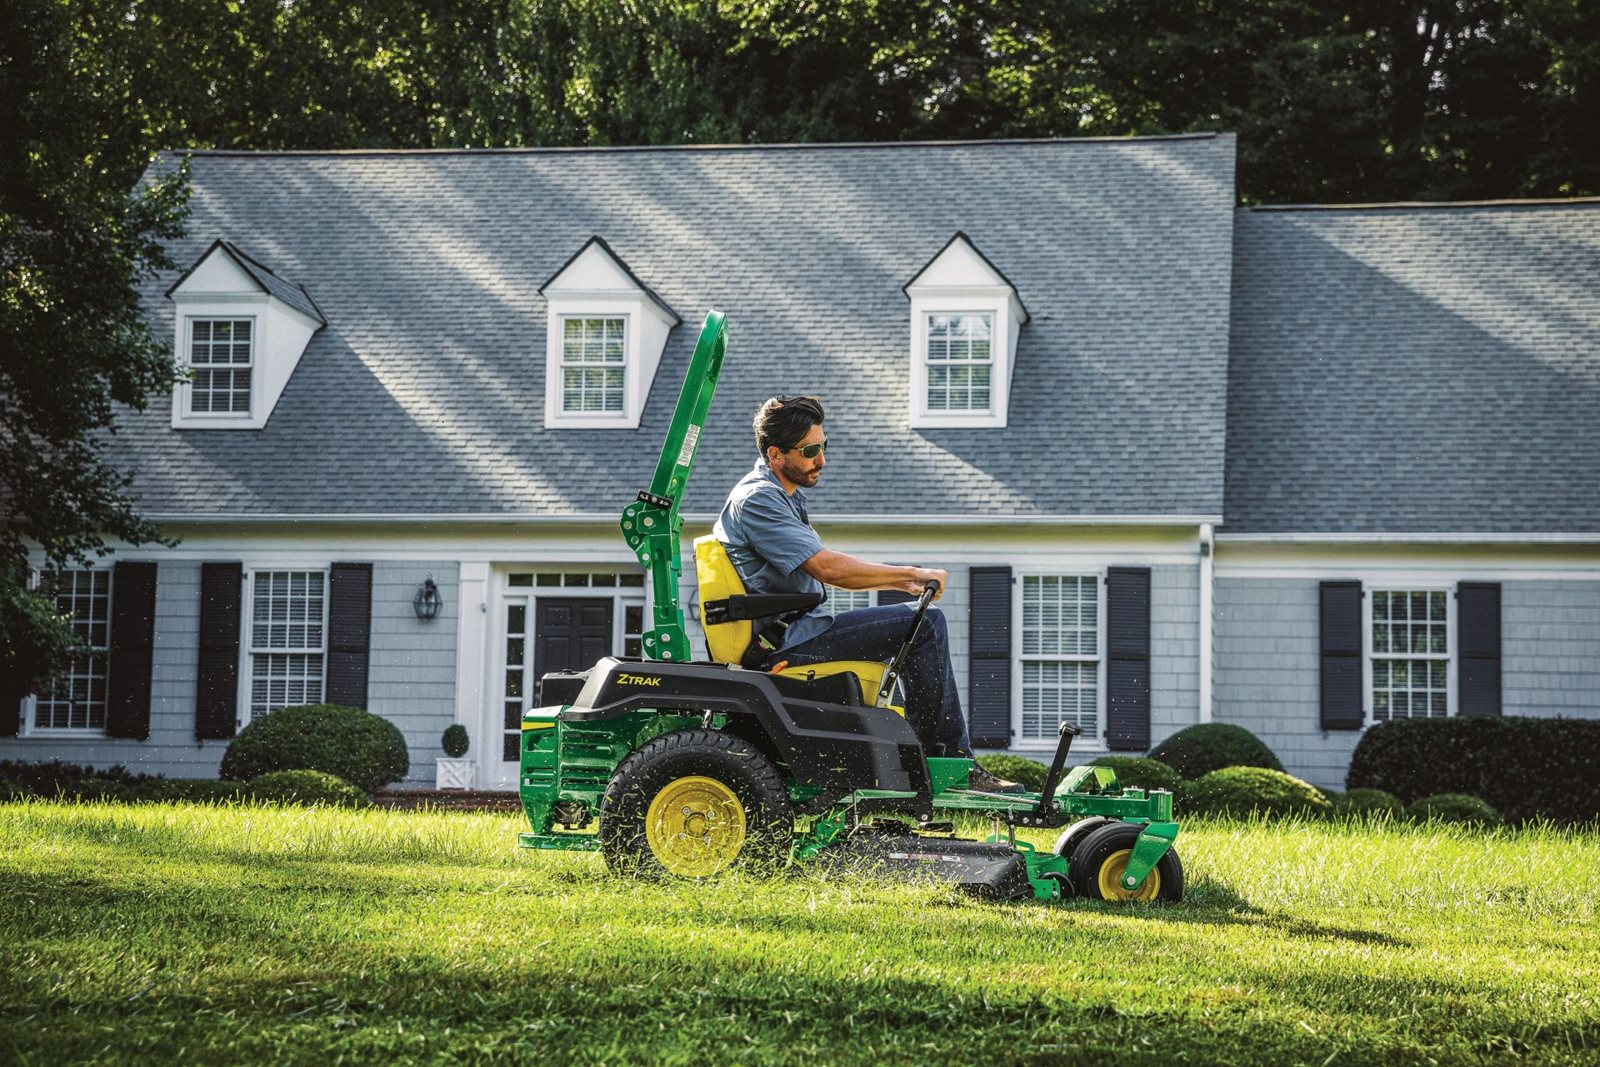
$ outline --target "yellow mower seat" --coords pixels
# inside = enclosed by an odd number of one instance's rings
[[[712,624],[706,620],[706,606],[747,592],[722,543],[713,534],[696,538],[694,543],[701,623],[705,632],[709,655],[716,662],[739,665],[755,636],[753,622],[749,620],[728,621]],[[852,661],[842,660],[804,666],[785,668],[775,673],[788,677],[812,680],[849,672],[857,676],[864,699],[870,704],[875,700],[889,665],[876,661]],[[892,705],[888,708],[903,717],[905,709]]]

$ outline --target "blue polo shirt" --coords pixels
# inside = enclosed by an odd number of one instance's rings
[[[726,550],[747,591],[753,594],[826,593],[825,585],[800,568],[803,563],[825,547],[808,520],[804,489],[788,494],[765,461],[758,459],[754,468],[733,487],[712,532]],[[830,626],[833,617],[818,606],[790,624],[781,647],[790,647],[818,636]],[[758,632],[770,620],[756,620]]]

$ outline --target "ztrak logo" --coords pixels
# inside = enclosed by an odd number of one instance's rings
[[[620,673],[617,677],[617,684],[622,685],[647,686],[660,686],[662,679],[658,677],[646,676],[624,673]]]

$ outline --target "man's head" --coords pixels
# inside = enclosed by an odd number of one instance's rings
[[[804,396],[778,396],[767,399],[758,409],[752,422],[758,449],[769,466],[789,486],[811,487],[816,484],[825,461],[824,411],[820,399]]]

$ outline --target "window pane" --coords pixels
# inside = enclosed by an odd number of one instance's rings
[[[197,414],[227,412],[248,414],[250,407],[253,323],[249,320],[191,320],[190,364],[191,368],[190,411]]]
[[[250,623],[251,663],[251,715],[265,714],[278,708],[321,702],[323,694],[324,650],[325,573],[319,571],[262,571],[254,573]]]
[[[1372,659],[1371,677],[1373,717],[1377,719],[1448,714],[1448,623],[1446,594],[1440,590],[1412,591],[1373,591],[1371,595]]]

